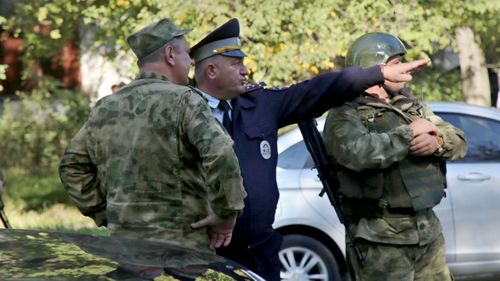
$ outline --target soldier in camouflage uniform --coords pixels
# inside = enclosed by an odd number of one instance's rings
[[[92,217],[98,226],[107,226],[108,234],[163,241],[191,246],[216,248],[229,243],[237,214],[243,209],[246,194],[243,188],[237,159],[232,148],[233,142],[218,122],[213,117],[207,103],[195,89],[187,87],[189,69],[192,61],[189,55],[189,46],[184,36],[189,30],[180,30],[167,18],[146,27],[131,35],[127,40],[137,57],[141,73],[137,78],[114,94],[101,99],[93,109],[87,121],[73,139],[62,157],[59,170],[61,179],[71,198],[84,215]],[[208,229],[194,230],[190,224],[201,220]]]
[[[434,114],[427,106],[403,89],[405,83],[389,83],[384,85],[374,86],[365,91],[364,95],[329,111],[324,130],[325,143],[329,156],[338,164],[337,173],[340,184],[341,207],[346,215],[348,226],[352,231],[365,259],[363,265],[358,262],[351,248],[346,246],[352,280],[408,281],[413,280],[452,280],[445,258],[445,246],[441,225],[432,208],[437,205],[445,194],[445,161],[461,158],[466,154],[467,146],[464,133]],[[369,33],[357,39],[349,48],[346,59],[346,66],[358,65],[364,67],[384,63],[388,65],[400,63],[406,52],[404,45],[397,37],[383,33]]]

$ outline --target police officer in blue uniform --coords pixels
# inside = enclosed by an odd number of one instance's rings
[[[244,265],[268,280],[280,280],[280,262],[278,256],[282,238],[272,227],[279,195],[276,179],[277,151],[277,132],[281,127],[314,117],[318,117],[331,107],[340,105],[345,101],[353,99],[365,89],[371,86],[384,83],[384,79],[396,82],[411,80],[410,71],[426,64],[425,60],[394,66],[379,66],[363,69],[358,67],[348,68],[340,72],[332,72],[319,75],[310,80],[299,83],[286,88],[266,88],[261,84],[249,86],[245,84],[248,71],[243,62],[244,54],[241,50],[239,35],[239,24],[237,19],[232,19],[209,34],[191,49],[191,55],[195,62],[195,76],[197,87],[205,96],[215,116],[227,129],[234,139],[234,149],[239,161],[245,189],[248,195],[245,200],[245,207],[242,214],[238,217],[231,243],[226,247],[219,248],[217,253]]]

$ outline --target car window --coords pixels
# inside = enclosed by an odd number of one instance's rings
[[[468,151],[466,157],[453,162],[497,162],[500,158],[500,121],[468,115],[467,114],[434,112],[448,122],[464,131],[468,142]],[[314,163],[305,146],[303,139],[284,151],[279,155],[278,162],[278,166],[285,169],[309,169],[314,167]]]
[[[476,162],[480,161],[483,162],[487,161],[496,162],[500,160],[500,122],[490,119],[473,116],[465,114],[451,113],[436,113],[446,121],[463,130],[466,136],[468,144],[468,151],[466,157],[457,161],[464,162]]]

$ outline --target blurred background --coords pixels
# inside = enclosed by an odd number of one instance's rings
[[[5,177],[5,190],[2,197],[5,204],[5,212],[14,228],[65,230],[103,234],[105,230],[96,228],[91,220],[82,216],[70,202],[59,180],[57,168],[60,156],[71,138],[82,125],[95,102],[130,80],[137,74],[135,58],[126,43],[126,37],[139,28],[164,17],[171,17],[181,28],[195,28],[187,37],[192,46],[217,26],[234,17],[240,20],[242,45],[247,56],[245,62],[250,72],[249,78],[255,82],[265,81],[270,86],[286,86],[323,72],[341,70],[347,48],[354,39],[367,32],[382,31],[399,36],[409,48],[408,60],[425,58],[431,60],[431,66],[416,73],[410,87],[416,96],[426,101],[441,101],[462,102],[495,107],[498,103],[498,71],[500,67],[499,25],[500,1],[477,0],[473,1],[438,0],[434,1],[391,1],[307,0],[273,1],[261,0],[233,1],[113,0],[0,0],[0,165]]]

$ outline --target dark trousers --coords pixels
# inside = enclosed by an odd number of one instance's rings
[[[281,266],[278,255],[283,239],[281,234],[274,232],[272,236],[262,243],[255,247],[249,248],[243,245],[239,245],[231,243],[228,247],[222,247],[217,250],[217,254],[236,262],[246,267],[256,273],[267,281],[280,281],[280,266]]]

